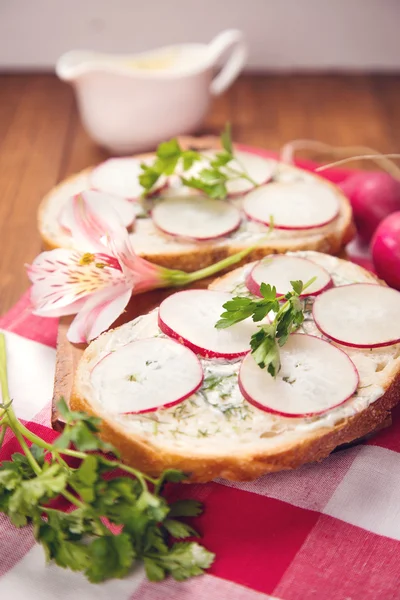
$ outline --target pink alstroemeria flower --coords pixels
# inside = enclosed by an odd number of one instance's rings
[[[27,274],[32,283],[31,298],[34,315],[56,317],[77,314],[68,331],[68,339],[74,343],[86,343],[110,327],[126,307],[132,295],[163,287],[182,286],[214,274],[239,262],[255,249],[258,244],[236,253],[210,266],[191,273],[165,268],[150,262],[136,255],[132,247],[128,233],[119,215],[108,202],[93,203],[85,200],[85,191],[69,200],[63,211],[63,217],[77,246],[85,251],[61,248],[41,253],[27,268]],[[258,243],[263,243],[264,237]]]
[[[91,340],[107,329],[125,309],[132,295],[159,287],[166,287],[170,282],[172,271],[151,263],[137,256],[133,251],[127,231],[112,208],[101,207],[101,216],[93,211],[82,194],[70,199],[67,207],[72,236],[79,246],[87,248],[88,252],[83,252],[61,248],[41,253],[27,268],[28,276],[32,283],[31,300],[35,314],[42,316],[62,316],[78,313],[68,330],[68,339],[75,343],[84,343]]]

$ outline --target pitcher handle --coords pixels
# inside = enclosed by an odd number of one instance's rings
[[[232,29],[222,32],[215,37],[209,45],[210,63],[214,65],[223,53],[232,48],[230,55],[220,71],[211,82],[210,90],[213,95],[219,95],[225,91],[233,82],[237,78],[245,63],[247,56],[247,47],[245,43],[243,35],[241,31]]]

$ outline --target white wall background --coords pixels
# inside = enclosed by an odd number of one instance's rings
[[[135,52],[173,43],[192,41],[208,42],[219,30],[230,27],[240,28],[245,32],[250,48],[249,69],[293,69],[400,70],[400,0],[0,0],[0,68],[51,68],[61,53],[74,48],[118,52]]]

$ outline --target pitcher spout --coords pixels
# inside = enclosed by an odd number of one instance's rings
[[[69,82],[76,80],[81,75],[89,69],[91,64],[95,58],[95,53],[84,51],[71,51],[62,55],[58,60],[56,64],[56,75],[62,80]]]

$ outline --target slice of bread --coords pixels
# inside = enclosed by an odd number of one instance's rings
[[[123,460],[154,476],[166,468],[179,468],[187,473],[191,481],[204,482],[219,477],[234,480],[251,480],[265,473],[295,468],[305,463],[321,460],[341,444],[348,443],[369,433],[383,424],[393,407],[400,399],[400,344],[370,349],[353,348],[341,346],[355,364],[360,378],[357,392],[343,404],[322,414],[304,418],[291,418],[268,413],[253,406],[242,397],[237,384],[237,374],[240,361],[209,360],[201,359],[205,375],[202,389],[176,406],[158,410],[153,413],[122,415],[105,406],[91,380],[91,369],[107,354],[134,340],[162,335],[158,327],[157,309],[114,330],[104,333],[85,350],[76,372],[70,403],[73,409],[83,410],[102,418],[102,435],[120,450]],[[338,258],[315,252],[300,252],[294,254],[306,258],[324,267],[331,275],[336,286],[355,282],[379,283],[372,274],[354,264]],[[245,277],[253,265],[249,264],[216,280],[210,287],[215,290],[227,291],[235,295],[245,293]],[[312,318],[312,314],[308,312],[302,332],[322,337]]]
[[[157,229],[150,217],[137,219],[130,234],[134,250],[141,256],[153,262],[166,267],[192,271],[208,266],[261,240],[268,230],[267,226],[249,219],[243,213],[240,227],[226,236],[207,241],[200,242],[172,236]],[[298,168],[281,164],[276,175],[279,181],[299,181],[311,182],[319,186],[322,191],[330,190],[337,197],[340,211],[334,220],[325,225],[311,229],[286,230],[276,228],[262,244],[247,257],[246,261],[256,260],[268,254],[302,250],[313,250],[335,255],[340,253],[344,247],[352,238],[355,232],[350,204],[346,198],[337,187],[322,178]],[[77,247],[75,242],[59,222],[59,216],[68,198],[90,187],[90,174],[92,169],[89,168],[63,181],[49,192],[42,201],[39,208],[38,219],[39,230],[46,249],[61,247]],[[181,138],[181,146],[213,149],[218,148],[219,142],[214,138]],[[231,200],[238,208],[242,207],[243,197],[236,197]],[[278,163],[269,158],[270,163],[275,167]],[[140,155],[141,160],[152,155]]]

